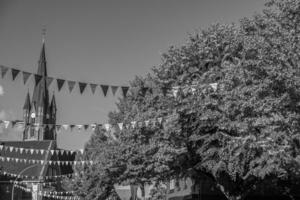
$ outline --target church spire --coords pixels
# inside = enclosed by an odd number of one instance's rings
[[[31,105],[29,91],[28,92],[26,98],[25,103],[23,107],[23,110],[30,111],[31,109]]]
[[[39,61],[38,71],[37,75],[38,74],[42,76],[47,76],[46,61],[45,47],[45,43],[43,39],[42,49],[41,50]]]
[[[55,125],[56,117],[56,112],[55,112],[51,111],[50,103],[49,98],[49,93],[47,85],[47,67],[45,47],[45,40],[43,39],[42,47],[38,64],[38,70],[37,74],[43,77],[34,87],[31,103],[30,117],[27,112],[25,116],[29,116],[28,120],[30,124],[35,124],[39,127],[43,127],[43,125],[47,124],[51,124]],[[24,140],[56,140],[56,134],[55,129],[43,128],[34,129],[33,127],[29,125],[26,128],[24,132]],[[28,107],[27,102],[30,102],[29,94],[28,93],[24,107]],[[55,105],[55,100],[56,99],[52,98],[51,106],[53,107],[52,104]],[[56,107],[55,110],[56,111]]]
[[[43,77],[41,81],[35,86],[33,94],[32,102],[35,107],[35,108],[37,111],[39,107],[43,107],[41,108],[46,109],[49,103],[49,97],[47,85],[46,81],[47,73],[47,66],[45,48],[45,42],[43,41],[42,47],[38,64],[38,69],[37,74],[42,76]]]
[[[54,113],[55,113],[57,109],[56,106],[56,102],[54,92],[53,94],[50,107],[53,114]]]

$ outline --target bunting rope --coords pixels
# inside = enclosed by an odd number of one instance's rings
[[[75,191],[45,191],[46,194],[62,195],[68,195],[75,194]],[[26,182],[28,183],[17,181],[18,182],[11,181],[10,182],[15,184],[15,186],[20,186],[28,188],[31,188],[34,183],[30,183]]]
[[[44,186],[54,186],[58,184],[58,183],[62,183],[64,181],[62,180],[57,180],[54,182],[46,182],[38,181],[38,182],[36,181],[32,182],[34,181],[22,180],[24,181],[19,181],[9,180],[10,183],[15,183],[19,185],[23,185],[22,184],[26,186],[27,184],[34,183],[38,183]]]
[[[4,79],[9,70],[11,72],[12,80],[15,81],[19,74],[23,74],[23,80],[24,86],[32,76],[34,79],[35,85],[39,84],[41,80],[46,79],[46,83],[48,88],[53,82],[56,82],[57,88],[60,92],[64,85],[67,85],[70,93],[71,93],[77,84],[81,95],[85,90],[89,84],[92,94],[96,93],[97,88],[101,89],[104,97],[108,95],[109,88],[113,96],[115,96],[120,87],[123,97],[126,97],[128,92],[130,88],[129,86],[124,86],[110,85],[94,83],[83,82],[63,79],[46,76],[44,76],[37,74],[24,71],[14,68],[6,66],[0,65],[0,71],[2,79]],[[180,88],[185,92],[185,91],[194,93],[196,89],[197,85],[193,85],[183,86],[166,87],[160,88],[165,96],[168,90],[172,89],[173,96],[176,96]],[[152,94],[152,88],[145,87],[141,89],[143,97],[148,90]],[[217,83],[211,83],[210,85],[215,91],[217,88]]]
[[[46,180],[57,179],[66,178],[70,178],[78,176],[80,174],[84,174],[84,172],[83,171],[79,173],[72,173],[59,175],[47,176],[37,176],[21,175],[12,173],[4,171],[0,171],[0,173],[6,176],[12,177],[16,178],[17,177],[24,179],[29,179],[33,180],[40,179],[44,178]]]
[[[59,150],[50,150],[42,149],[28,148],[24,148],[12,146],[6,145],[0,145],[0,151],[14,152],[22,154],[24,153],[26,154],[30,153],[31,155],[34,154],[39,154],[43,155],[44,154],[48,154],[55,155],[55,154],[59,156],[60,155],[70,155],[74,154],[74,153],[83,155],[84,151],[84,149],[74,150],[76,151],[70,150],[65,150],[61,149]]]
[[[23,163],[26,164],[33,164],[50,165],[59,165],[57,166],[68,165],[76,166],[78,165],[83,166],[88,164],[92,165],[93,163],[93,161],[64,161],[48,160],[44,160],[30,159],[10,157],[0,156],[0,161],[7,162]]]
[[[64,196],[58,195],[58,193],[61,194],[58,192],[53,191],[52,193],[48,191],[38,191],[37,193],[39,196],[51,198],[62,200],[80,200],[80,197],[76,196]],[[20,189],[26,192],[34,193],[34,191],[30,188],[24,187],[19,185],[15,185],[15,187]],[[70,193],[67,193],[67,190],[64,194],[70,195],[69,194]],[[74,193],[72,193],[70,194],[71,195]]]
[[[121,86],[111,85],[92,83],[76,81],[57,78],[52,77],[44,76],[37,74],[24,71],[14,68],[6,66],[0,65],[1,77],[4,78],[8,72],[9,71],[10,71],[12,76],[12,80],[15,81],[19,74],[23,74],[23,80],[24,86],[32,76],[33,78],[34,76],[35,85],[37,85],[41,80],[45,78],[46,79],[47,87],[48,87],[54,82],[56,82],[58,91],[62,91],[61,90],[65,84],[67,85],[70,92],[72,92],[74,88],[75,88],[77,84],[81,95],[83,93],[87,87],[87,85],[89,85],[91,90],[94,95],[98,87],[101,88],[102,92],[105,98],[107,95],[110,88],[112,93],[114,97],[115,95],[119,89],[120,88],[124,97],[126,97],[129,87],[127,86]]]
[[[76,127],[78,131],[86,130],[91,129],[93,132],[97,127],[99,128],[103,128],[107,131],[110,131],[113,127],[117,125],[117,126],[121,131],[125,128],[127,129],[146,126],[144,127],[153,126],[154,126],[158,124],[161,125],[164,118],[167,118],[171,116],[167,116],[165,117],[160,117],[147,120],[143,121],[133,121],[126,123],[122,122],[115,124],[108,124],[110,123],[100,124],[95,123],[89,124],[36,124],[38,123],[31,124],[29,123],[25,124],[25,122],[20,120],[0,120],[0,127],[6,128],[7,129],[11,127],[12,128],[20,129],[23,131],[25,128],[25,126],[29,126],[34,128],[38,130],[42,128],[46,128],[51,129],[55,127],[57,132],[60,132],[62,128],[66,131],[69,130],[73,131],[75,127]]]

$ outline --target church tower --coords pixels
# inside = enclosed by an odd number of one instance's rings
[[[43,43],[38,64],[38,69],[37,74],[41,76],[42,78],[35,86],[33,91],[32,100],[30,100],[30,95],[28,91],[23,109],[24,115],[25,129],[23,133],[23,141],[29,141],[56,140],[56,131],[55,127],[56,121],[56,105],[54,93],[50,104],[49,93],[47,86],[47,66],[45,48],[45,43],[43,39]]]

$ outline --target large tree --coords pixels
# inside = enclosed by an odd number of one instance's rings
[[[292,197],[297,186],[299,174],[299,157],[300,137],[299,132],[300,108],[299,39],[300,1],[292,0],[279,1],[274,0],[267,2],[264,12],[251,18],[244,18],[239,25],[214,25],[189,37],[186,44],[179,47],[171,47],[162,57],[161,65],[154,68],[150,74],[144,77],[137,77],[131,84],[130,94],[117,103],[118,110],[109,115],[110,123],[116,125],[120,122],[131,125],[121,130],[116,127],[113,131],[117,138],[115,142],[106,146],[96,145],[97,151],[92,154],[93,158],[101,160],[102,164],[95,167],[87,178],[94,183],[87,186],[91,188],[100,186],[96,180],[104,169],[110,171],[104,175],[110,180],[108,186],[118,181],[142,185],[150,181],[166,181],[175,177],[189,176],[197,182],[203,174],[210,178],[228,199],[242,199],[256,187],[268,180]],[[162,124],[156,121],[160,118],[164,119]],[[115,174],[111,177],[111,168]],[[166,94],[167,90],[172,95]],[[82,191],[86,186],[81,186]],[[96,135],[94,139],[101,136]]]

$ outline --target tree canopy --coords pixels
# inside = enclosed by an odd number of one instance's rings
[[[300,0],[269,0],[262,14],[242,19],[238,25],[229,25],[215,24],[197,33],[189,35],[186,44],[178,47],[172,46],[162,56],[162,63],[152,69],[151,73],[143,77],[136,77],[131,83],[131,88],[127,97],[119,100],[116,111],[109,114],[109,123],[117,125],[120,121],[131,126],[122,130],[115,128],[105,135],[104,130],[98,130],[86,146],[88,158],[94,160],[96,164],[83,170],[86,174],[73,184],[79,192],[83,192],[86,199],[102,199],[103,195],[112,192],[114,183],[129,183],[141,185],[151,182],[164,182],[175,177],[190,177],[197,181],[202,174],[212,179],[218,187],[228,199],[242,199],[250,192],[266,180],[272,180],[276,186],[291,197],[296,194],[295,189],[299,181],[300,113],[300,75],[299,71],[300,47],[299,37],[300,11]],[[107,139],[113,133],[117,139]],[[162,123],[157,122],[158,117],[162,119]],[[133,128],[132,122],[137,122]]]

